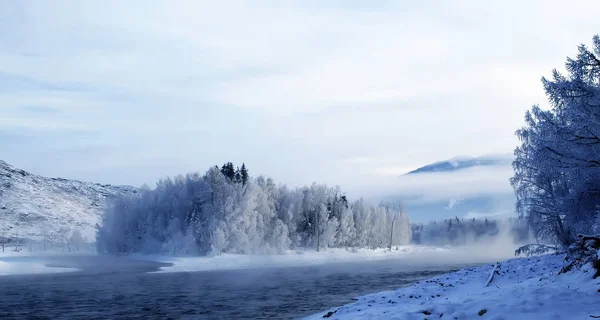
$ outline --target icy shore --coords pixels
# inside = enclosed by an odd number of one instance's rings
[[[496,264],[466,269],[425,280],[404,288],[393,291],[381,292],[360,297],[353,303],[318,313],[304,319],[416,319],[450,319],[454,320],[471,319],[523,320],[528,319],[593,319],[589,316],[600,316],[600,278],[594,279],[591,269],[574,270],[564,274],[558,274],[563,264],[564,255],[553,254],[528,258],[516,258],[501,262],[498,270],[490,284],[485,286]]]
[[[179,257],[134,255],[135,258],[140,259],[171,263],[170,267],[163,267],[159,272],[191,272],[213,270],[257,268],[264,267],[282,267],[316,265],[334,263],[349,263],[365,261],[396,259],[401,260],[404,264],[416,266],[420,265],[425,266],[455,264],[476,264],[511,258],[514,254],[514,248],[493,245],[479,246],[473,246],[466,248],[444,248],[425,246],[417,246],[411,245],[390,249],[346,249],[340,248],[324,249],[319,252],[308,250],[291,251],[277,255],[259,255],[223,254],[212,257]]]

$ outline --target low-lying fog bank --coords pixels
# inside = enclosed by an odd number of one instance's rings
[[[421,246],[405,246],[391,249],[379,249],[373,250],[367,249],[349,250],[336,248],[324,250],[320,252],[312,251],[290,251],[286,254],[276,255],[251,255],[223,254],[213,257],[180,257],[158,256],[133,256],[137,259],[145,259],[173,264],[162,268],[158,272],[189,272],[217,270],[275,267],[287,267],[342,263],[347,264],[380,260],[396,260],[406,266],[418,267],[420,264],[424,267],[449,265],[485,263],[504,260],[514,257],[515,246],[511,247],[492,245],[474,245],[451,248],[444,248]]]
[[[99,255],[92,251],[67,252],[57,251],[33,252],[24,251],[18,252],[10,251],[0,252],[0,275],[33,274],[55,272],[67,272],[78,271],[73,266],[86,265],[86,257],[93,256],[94,264],[102,260],[106,264],[110,263],[111,268],[121,263],[129,261],[150,261],[162,263],[162,267],[154,272],[188,272],[216,270],[301,266],[343,263],[347,264],[365,261],[388,260],[396,260],[406,266],[419,267],[485,263],[504,260],[514,257],[514,250],[519,246],[514,244],[511,238],[499,236],[489,241],[485,241],[472,245],[439,247],[418,245],[396,246],[391,249],[347,249],[341,248],[323,249],[319,252],[312,250],[289,250],[282,254],[265,255],[222,254],[214,256],[169,256],[136,254],[118,257],[110,255]],[[65,260],[69,263],[59,263]],[[73,257],[82,257],[74,260]]]

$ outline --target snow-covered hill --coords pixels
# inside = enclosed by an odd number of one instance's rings
[[[502,154],[498,155],[488,155],[477,157],[462,156],[447,160],[437,162],[426,165],[406,173],[407,175],[412,174],[456,171],[468,168],[490,166],[510,166],[514,158],[513,154]]]
[[[106,207],[109,199],[122,194],[138,194],[139,189],[128,186],[115,186],[84,182],[59,178],[49,178],[36,175],[16,168],[0,159],[0,237],[7,237],[40,240],[45,236],[46,240],[52,242],[62,242],[64,238],[69,236],[76,230],[89,239],[93,239],[95,232],[95,225],[99,222],[101,213]]]

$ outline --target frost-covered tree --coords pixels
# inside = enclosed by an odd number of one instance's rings
[[[418,244],[440,246],[454,246],[474,244],[489,241],[493,241],[499,237],[506,237],[516,244],[520,244],[529,243],[531,236],[529,226],[525,219],[513,218],[505,220],[481,219],[464,219],[454,218],[441,221],[434,221],[427,224],[414,224],[411,226],[412,234],[411,243]]]
[[[581,44],[577,58],[566,60],[566,75],[554,70],[552,79],[542,78],[543,86],[551,106],[547,111],[536,105],[525,115],[525,126],[516,132],[522,144],[514,151],[516,157],[513,163],[515,174],[511,181],[517,195],[517,209],[520,215],[527,218],[538,240],[566,246],[575,241],[578,233],[590,232],[597,218],[597,207],[600,203],[600,37],[594,36],[592,50]]]
[[[339,226],[338,231],[336,237],[336,246],[345,247],[352,246],[354,240],[356,236],[356,231],[355,229],[354,216],[352,211],[353,210],[346,206],[340,207],[339,220]]]
[[[79,251],[82,245],[86,244],[85,243],[84,239],[81,233],[78,229],[75,229],[72,233],[68,240],[74,250]]]
[[[396,217],[393,244],[401,245],[408,244],[411,235],[407,215],[398,208],[370,205],[360,199],[351,206],[339,187],[331,188],[325,185],[312,184],[311,186],[291,189],[283,185],[277,186],[272,179],[260,176],[254,178],[248,177],[244,164],[240,170],[241,183],[234,175],[230,180],[232,165],[226,163],[222,168],[212,167],[203,176],[197,173],[159,180],[155,189],[144,188],[139,196],[124,196],[115,200],[103,217],[97,233],[98,251],[119,254],[128,254],[132,252],[203,255],[226,252],[246,254],[255,253],[279,253],[289,249],[309,248],[320,249],[331,247],[377,247],[388,246],[390,231],[390,219]]]

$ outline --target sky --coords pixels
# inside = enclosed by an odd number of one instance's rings
[[[160,177],[205,170],[210,166],[230,161],[240,165],[244,161],[253,175],[264,174],[291,186],[320,182],[339,185],[357,194],[423,165],[457,156],[512,152],[518,142],[513,133],[523,124],[524,112],[534,104],[547,105],[540,80],[575,54],[577,45],[591,42],[592,36],[600,31],[600,1],[525,1],[362,1],[27,1],[0,1],[0,159],[37,174],[114,184],[153,185]]]

